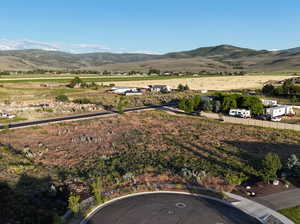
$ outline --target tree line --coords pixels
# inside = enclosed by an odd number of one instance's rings
[[[257,96],[253,96],[242,94],[235,94],[217,93],[211,97],[206,97],[196,96],[188,98],[181,99],[179,102],[179,108],[189,113],[191,113],[199,110],[208,111],[212,111],[216,113],[222,112],[227,113],[230,109],[234,109],[238,108],[250,110],[253,115],[259,115],[264,113],[264,107],[261,101]]]

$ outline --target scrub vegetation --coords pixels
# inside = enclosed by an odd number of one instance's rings
[[[253,127],[221,123],[191,116],[177,116],[157,111],[149,111],[141,113],[134,113],[118,115],[103,119],[85,120],[76,122],[56,124],[38,127],[14,130],[8,130],[0,133],[0,141],[2,145],[0,152],[1,202],[1,220],[8,222],[18,221],[22,223],[50,223],[56,217],[63,214],[69,206],[74,212],[78,213],[77,200],[76,196],[80,196],[80,200],[93,195],[99,195],[98,187],[104,191],[134,184],[140,184],[149,182],[170,183],[185,183],[209,187],[223,191],[230,191],[234,189],[235,185],[249,181],[253,182],[260,181],[266,166],[273,168],[269,180],[272,181],[277,168],[268,162],[262,163],[264,159],[269,162],[268,153],[276,154],[283,164],[295,162],[289,157],[293,154],[300,158],[300,132],[265,129]],[[103,201],[101,194],[97,200]]]

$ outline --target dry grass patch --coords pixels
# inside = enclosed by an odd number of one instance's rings
[[[211,90],[225,90],[242,89],[246,89],[261,88],[266,82],[271,80],[275,81],[287,79],[294,76],[264,76],[262,75],[256,76],[234,76],[212,77],[190,78],[185,79],[183,78],[178,79],[162,80],[136,81],[132,81],[124,82],[126,81],[118,82],[111,82],[118,86],[125,86],[144,87],[148,85],[169,85],[173,88],[177,88],[178,84],[187,84],[191,89],[196,90],[204,89]]]

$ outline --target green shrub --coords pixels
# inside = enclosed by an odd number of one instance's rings
[[[125,108],[128,104],[128,102],[125,97],[122,96],[122,98],[121,96],[117,104],[117,111],[119,114],[123,114],[124,112],[124,106]]]
[[[231,109],[237,108],[237,101],[235,96],[231,95],[232,96],[228,96],[224,97],[222,104],[222,107],[223,111],[227,112]]]
[[[99,177],[97,177],[95,181],[91,186],[93,195],[94,195],[96,204],[104,203],[103,202],[102,194],[102,190],[103,190],[101,181]]]
[[[39,108],[41,109],[36,109],[35,111],[40,113],[45,112],[52,113],[55,111],[51,108]]]
[[[68,199],[68,208],[72,211],[74,216],[78,216],[79,215],[80,207],[80,202],[79,204],[80,197],[72,193],[71,194]]]
[[[233,174],[227,174],[226,176],[226,180],[228,184],[233,185],[239,185],[245,181],[246,179],[247,181],[247,177],[246,176],[241,174],[237,175]]]
[[[274,93],[274,89],[276,88],[272,85],[270,84],[266,84],[268,85],[265,85],[262,89],[263,94],[265,95],[272,96]]]
[[[85,98],[79,98],[74,100],[71,102],[78,104],[92,104],[92,103],[89,99]]]
[[[65,95],[60,95],[56,96],[55,100],[59,102],[68,102],[69,100],[69,98]]]
[[[78,77],[76,77],[72,80],[71,81],[67,86],[71,88],[73,88],[77,85],[81,85],[85,83]]]
[[[203,102],[201,106],[201,109],[205,111],[212,111],[213,109],[213,105],[211,101],[212,100],[207,100],[203,101]]]
[[[262,169],[261,176],[264,181],[269,183],[271,180],[275,180],[277,177],[277,172],[282,168],[282,164],[280,159],[278,155],[273,153],[268,153],[265,157],[262,162]]]

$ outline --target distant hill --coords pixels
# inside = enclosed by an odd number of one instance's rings
[[[133,62],[143,61],[151,59],[158,57],[154,55],[140,54],[125,54],[103,53],[74,54],[64,52],[54,51],[50,51],[31,49],[33,50],[22,50],[4,51],[0,51],[0,68],[5,66],[6,63],[8,69],[13,68],[17,65],[21,67],[24,66],[24,69],[45,68],[68,69],[79,69],[87,67],[95,67],[103,65],[109,63],[130,62],[135,61]],[[9,60],[11,64],[7,64]]]
[[[220,46],[209,47],[199,48],[194,50],[188,51],[179,52],[171,53],[165,55],[166,57],[177,58],[181,58],[200,57],[221,58],[227,59],[231,58],[235,58],[247,56],[254,56],[266,53],[268,53],[268,51],[263,51],[265,50],[259,51],[255,50],[246,48],[242,48],[229,45],[218,45]]]
[[[300,47],[296,47],[298,48],[293,48],[285,50],[280,51],[282,52],[287,53],[300,53]]]
[[[56,51],[35,50],[26,50],[0,51],[0,70],[18,70],[43,69],[87,69],[103,71],[103,70],[118,71],[128,71],[133,70],[146,71],[151,68],[155,68],[164,71],[168,70],[175,71],[189,71],[193,72],[206,71],[216,72],[219,71],[263,71],[286,70],[300,70],[300,48],[296,48],[279,51],[256,50],[252,49],[238,47],[230,45],[218,45],[220,46],[205,47],[187,51],[169,53],[164,55],[136,54],[97,53],[79,54],[74,54]]]

